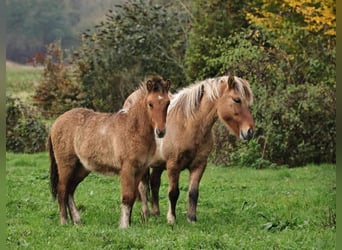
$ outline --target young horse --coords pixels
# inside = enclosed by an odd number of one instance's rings
[[[129,226],[131,221],[131,213],[138,189],[138,185],[156,149],[154,134],[160,138],[164,136],[167,111],[169,100],[168,94],[170,83],[158,77],[154,77],[138,88],[139,97],[136,103],[128,110],[122,110],[117,113],[99,113],[88,109],[78,108],[70,110],[59,117],[52,126],[48,140],[48,149],[50,153],[51,166],[50,171],[51,189],[53,196],[58,198],[61,224],[67,224],[67,208],[73,223],[80,224],[80,216],[75,204],[73,196],[77,185],[92,171],[108,175],[119,174],[121,179],[121,212],[120,227],[125,228]]]
[[[190,222],[196,222],[196,211],[199,192],[198,190],[200,181],[205,170],[208,156],[212,149],[213,142],[212,128],[218,117],[224,123],[229,130],[242,139],[246,140],[252,138],[255,128],[254,122],[250,112],[249,107],[253,100],[253,95],[248,82],[241,78],[229,76],[217,77],[219,78],[208,79],[188,87],[182,90],[172,98],[168,111],[166,127],[168,131],[167,135],[162,139],[157,139],[157,151],[151,164],[152,170],[150,185],[152,190],[152,208],[154,214],[159,215],[159,193],[160,181],[162,173],[166,168],[169,182],[168,194],[169,200],[169,208],[167,216],[168,223],[174,223],[176,215],[176,205],[179,195],[179,180],[180,172],[187,168],[190,172],[188,199],[188,208],[187,217]],[[139,185],[147,185],[147,183],[142,183]]]

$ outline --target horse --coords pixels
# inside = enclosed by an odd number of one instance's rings
[[[138,190],[138,185],[149,164],[156,149],[156,142],[154,137],[161,138],[166,134],[166,121],[167,109],[170,102],[168,94],[170,86],[170,80],[163,80],[160,76],[155,76],[142,83],[137,91],[139,97],[129,110],[122,109],[116,113],[104,113],[82,108],[77,108],[67,111],[56,119],[51,128],[47,142],[47,147],[50,158],[50,182],[51,192],[54,198],[58,197],[60,224],[67,224],[67,209],[74,224],[80,224],[80,216],[74,200],[74,193],[79,183],[92,171],[106,175],[119,175],[121,180],[121,216],[119,224],[119,228],[128,228],[131,223],[131,214]]]
[[[253,94],[247,80],[234,76],[221,76],[219,77],[207,79],[191,85],[179,91],[177,94],[173,95],[168,110],[166,125],[168,132],[166,136],[161,139],[157,139],[157,149],[150,166],[153,169],[150,177],[150,183],[146,183],[147,178],[144,178],[145,182],[140,183],[141,187],[150,184],[152,193],[152,214],[156,215],[160,215],[159,203],[159,191],[162,173],[166,168],[169,185],[168,190],[169,206],[167,216],[167,222],[171,224],[175,223],[176,217],[176,205],[179,195],[179,179],[181,171],[188,169],[190,173],[188,196],[188,203],[187,218],[189,222],[197,222],[196,212],[199,193],[199,185],[203,174],[206,168],[208,157],[213,147],[214,143],[212,128],[214,124],[218,119],[236,136],[244,140],[248,140],[252,138],[255,130],[255,124],[249,108],[253,101]],[[132,100],[129,96],[124,105],[127,109],[131,105]],[[146,195],[146,192],[140,195]]]

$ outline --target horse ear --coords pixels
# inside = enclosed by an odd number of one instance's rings
[[[148,92],[151,92],[153,90],[154,86],[153,82],[150,80],[149,79],[146,83],[146,85]]]
[[[234,89],[235,87],[235,83],[236,85],[235,81],[234,76],[229,75],[228,79],[228,83],[229,89]]]
[[[171,82],[168,78],[165,82],[165,87],[166,91],[169,91],[171,83]]]

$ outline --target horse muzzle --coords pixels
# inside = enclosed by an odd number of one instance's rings
[[[166,133],[166,129],[161,130],[158,128],[156,128],[155,131],[156,136],[159,138],[163,138],[164,137]]]
[[[250,128],[246,131],[241,130],[240,134],[240,138],[244,140],[248,140],[252,139],[252,138],[254,134],[254,130],[251,128]]]

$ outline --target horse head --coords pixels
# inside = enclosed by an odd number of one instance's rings
[[[229,76],[227,80],[226,84],[222,84],[222,89],[223,93],[218,101],[217,108],[218,116],[228,128],[231,131],[237,136],[244,140],[248,140],[252,138],[254,134],[255,130],[255,126],[253,118],[250,111],[249,106],[253,100],[253,95],[250,88],[249,83],[245,80],[238,77]]]
[[[166,122],[167,110],[170,103],[169,94],[170,80],[164,80],[159,77],[153,77],[146,82],[146,86],[148,93],[146,99],[148,114],[151,119],[153,128],[154,128],[155,134],[158,138],[163,138],[166,132]]]

